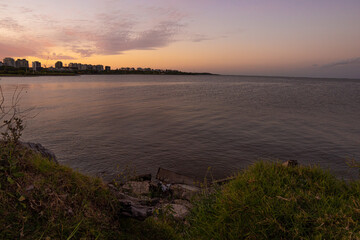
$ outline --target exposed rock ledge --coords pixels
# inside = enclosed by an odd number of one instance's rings
[[[40,154],[44,157],[50,160],[50,161],[54,161],[54,162],[58,163],[56,156],[52,151],[46,148],[39,143],[25,142],[20,142],[20,145],[24,147],[32,150],[35,152]]]
[[[148,174],[135,177],[131,180],[121,184],[116,182],[109,183],[108,186],[117,195],[122,206],[121,215],[143,220],[150,216],[155,216],[159,214],[170,214],[176,219],[181,220],[185,218],[189,213],[192,206],[190,200],[200,192],[200,189],[197,185],[194,179],[162,168],[159,168],[155,181],[151,181],[151,175]]]

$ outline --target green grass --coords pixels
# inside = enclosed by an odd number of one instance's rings
[[[247,170],[237,175],[236,179],[212,194],[204,194],[201,200],[197,202],[192,214],[189,219],[191,226],[186,234],[189,239],[360,239],[360,186],[359,182],[346,183],[336,178],[328,172],[324,171],[317,167],[301,167],[287,168],[279,164],[260,162],[252,166]]]
[[[0,239],[51,239],[177,239],[177,233],[169,224],[160,221],[156,222],[151,218],[143,222],[121,217],[119,213],[121,209],[115,196],[99,178],[89,177],[74,171],[67,167],[59,165],[27,150],[19,149],[13,151],[12,147],[0,144],[1,161],[0,182]]]

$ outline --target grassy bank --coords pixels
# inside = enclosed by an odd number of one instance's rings
[[[2,142],[0,148],[1,159],[0,168],[0,239],[149,239],[360,239],[360,182],[345,183],[317,167],[285,167],[280,164],[260,162],[253,165],[243,172],[238,174],[234,180],[211,191],[204,191],[198,199],[193,202],[194,206],[185,223],[175,221],[169,216],[150,218],[143,222],[121,217],[118,213],[120,208],[115,196],[100,179],[86,176],[50,161],[32,152],[9,143]]]
[[[189,220],[191,225],[188,234],[189,239],[360,239],[360,186],[359,182],[346,183],[336,178],[328,172],[316,167],[285,167],[280,164],[260,162],[252,166],[247,170],[237,175],[235,179],[213,194],[204,194],[201,200],[197,203]]]
[[[0,168],[0,239],[111,239],[176,239],[174,229],[160,221],[155,222],[152,218],[142,222],[121,217],[118,213],[120,208],[114,195],[100,179],[86,176],[76,172],[67,167],[56,164],[28,150],[22,149],[11,144],[1,143],[0,150],[1,157]]]

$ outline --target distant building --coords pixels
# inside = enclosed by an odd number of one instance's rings
[[[24,68],[28,69],[29,67],[29,62],[25,59],[17,59],[15,63],[16,68]]]
[[[40,71],[41,69],[41,63],[37,61],[33,62],[32,63],[32,69],[35,71]]]
[[[78,63],[69,63],[68,67],[71,69],[76,70],[78,69]]]
[[[61,61],[57,61],[55,64],[55,68],[58,69],[64,68],[63,67],[63,63]]]
[[[105,66],[105,71],[109,72],[110,70],[111,72],[111,67],[109,66]]]
[[[96,71],[104,71],[104,66],[102,65],[96,65]]]
[[[80,68],[80,70],[84,71],[88,70],[88,65],[86,64],[82,64]]]
[[[16,61],[12,58],[4,58],[3,61],[3,65],[5,66],[16,67],[15,62]]]
[[[1,66],[2,68],[3,64],[0,60],[0,68]]]

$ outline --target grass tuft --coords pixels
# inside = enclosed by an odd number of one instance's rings
[[[346,183],[336,178],[328,172],[316,167],[285,167],[280,164],[260,162],[249,167],[249,169],[237,175],[236,179],[227,184],[221,189],[210,195],[205,195],[196,203],[189,220],[191,225],[187,234],[189,239],[360,239],[360,186],[359,182]]]

